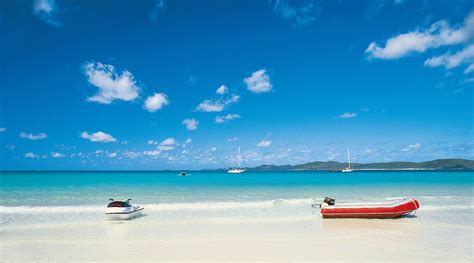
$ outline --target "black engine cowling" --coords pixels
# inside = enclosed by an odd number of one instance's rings
[[[335,205],[335,199],[330,197],[325,197],[324,201],[323,202],[329,205]]]

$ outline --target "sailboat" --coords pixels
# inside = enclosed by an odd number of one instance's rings
[[[238,155],[237,157],[238,165],[237,167],[233,167],[228,169],[227,173],[233,174],[237,174],[242,173],[246,171],[246,169],[241,167],[241,162],[243,162],[245,168],[245,162],[244,162],[241,154],[240,147],[238,149]],[[232,166],[233,164],[233,159],[231,155],[232,161]]]
[[[348,167],[347,167],[343,169],[342,168],[342,172],[352,172],[353,170],[351,166],[350,157],[350,153],[348,149],[347,151],[348,163]]]

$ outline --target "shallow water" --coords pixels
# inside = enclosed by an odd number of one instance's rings
[[[139,204],[145,207],[145,216],[140,221],[162,221],[210,220],[259,221],[266,220],[309,220],[319,215],[316,210],[311,208],[311,203],[318,203],[326,196],[334,197],[339,202],[376,202],[393,200],[404,197],[412,197],[420,200],[421,208],[417,211],[418,220],[472,226],[470,218],[474,210],[473,192],[474,186],[474,172],[446,172],[410,171],[408,172],[355,172],[350,174],[329,172],[248,172],[243,174],[231,175],[221,172],[192,172],[188,177],[180,177],[177,172],[7,172],[0,174],[0,224],[5,228],[14,226],[82,221],[100,222],[104,221],[104,210],[109,198],[133,198],[133,203]]]

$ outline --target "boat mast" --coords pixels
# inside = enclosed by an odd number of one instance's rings
[[[350,155],[349,150],[347,150],[348,164],[348,168],[351,169]]]
[[[238,147],[238,168],[241,168],[241,159],[242,157],[241,156],[240,147]]]

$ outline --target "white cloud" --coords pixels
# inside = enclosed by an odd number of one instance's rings
[[[6,148],[10,150],[13,150],[17,147],[15,145],[9,144],[10,145],[6,145]]]
[[[240,96],[233,94],[232,93],[231,97],[225,100],[224,99],[224,104],[227,105],[231,104],[236,103],[240,100]]]
[[[0,132],[3,132],[7,131],[7,128],[2,127],[1,129],[0,127]]]
[[[86,132],[82,132],[80,136],[81,138],[90,140],[92,142],[101,142],[106,143],[110,142],[114,142],[118,141],[111,135],[100,131],[92,134],[90,134]]]
[[[39,17],[42,21],[52,26],[57,27],[61,27],[62,23],[56,17],[58,13],[59,13],[56,5],[55,0],[35,0],[33,3],[33,11],[35,15]]]
[[[458,44],[468,41],[474,34],[474,12],[466,18],[464,23],[462,26],[453,28],[445,21],[440,21],[433,24],[430,28],[424,29],[417,29],[411,32],[401,34],[388,39],[384,46],[380,46],[375,42],[370,43],[365,53],[371,58],[386,59],[395,59],[403,57],[413,53],[422,53],[429,49]]]
[[[416,150],[420,148],[421,147],[421,143],[417,142],[419,143],[411,144],[401,150],[401,151],[408,152],[406,151]]]
[[[164,140],[159,144],[158,149],[160,151],[167,151],[174,150],[177,143],[175,139],[173,138],[168,138]]]
[[[161,109],[164,106],[170,103],[169,102],[169,101],[166,94],[162,93],[154,93],[153,95],[148,97],[145,101],[144,107],[150,112],[154,112]]]
[[[192,119],[187,119],[183,120],[182,125],[183,123],[186,127],[186,129],[191,130],[196,130],[198,127],[199,122],[195,119],[194,118]]]
[[[196,109],[197,111],[208,112],[219,112],[223,110],[224,110],[225,105],[220,101],[219,100],[217,101],[205,100],[199,104]]]
[[[99,62],[89,62],[84,65],[84,71],[88,79],[89,83],[97,87],[99,90],[97,94],[86,100],[106,104],[110,104],[112,101],[117,100],[131,101],[138,98],[139,89],[133,76],[129,71],[125,70],[118,74],[114,66],[113,65],[103,64]]]
[[[144,151],[143,154],[147,156],[157,156],[161,154],[161,151],[159,150],[155,150],[151,151]]]
[[[193,141],[191,140],[193,139],[190,138],[186,139],[185,143],[188,144],[189,144]]]
[[[238,102],[240,98],[240,96],[233,94],[229,97],[224,99],[218,99],[213,101],[211,100],[205,100],[199,104],[196,108],[197,111],[206,112],[220,112],[224,110],[227,106]]]
[[[215,122],[218,123],[222,123],[235,119],[241,118],[241,116],[237,114],[229,114],[222,116],[218,116],[215,118]]]
[[[272,143],[272,141],[268,140],[264,140],[260,141],[257,145],[259,147],[269,147]]]
[[[40,156],[35,154],[31,152],[27,152],[25,155],[26,158],[40,158]]]
[[[127,151],[125,152],[123,152],[122,155],[123,156],[130,159],[135,159],[140,156],[140,153],[139,152]]]
[[[151,145],[157,145],[160,143],[157,141],[153,140],[149,140],[147,143]]]
[[[272,87],[272,85],[270,82],[270,77],[266,74],[266,70],[264,69],[260,69],[260,70],[253,72],[251,76],[247,78],[244,79],[244,81],[247,85],[247,89],[255,93],[262,93],[271,91]]]
[[[217,94],[223,95],[227,93],[228,91],[228,90],[227,86],[223,85],[221,85],[216,91]]]
[[[216,152],[217,151],[217,147],[211,147],[210,150],[212,152]]]
[[[112,153],[108,153],[107,156],[111,158],[115,158],[117,156],[117,152],[110,152]]]
[[[283,19],[287,19],[293,22],[297,26],[303,26],[308,24],[315,20],[316,17],[319,13],[320,8],[317,0],[296,1],[286,0],[270,0],[270,3],[274,3],[273,7],[273,11]]]
[[[436,56],[426,60],[423,65],[431,67],[443,66],[447,69],[451,69],[459,66],[462,64],[466,64],[474,62],[474,44],[473,44],[466,47],[462,50],[456,53],[452,54],[448,52],[440,56]],[[468,68],[472,66],[472,64],[465,70],[469,72],[474,70],[474,65],[471,70]]]
[[[239,140],[238,139],[238,137],[231,137],[233,138],[228,138],[227,141],[232,142]]]
[[[172,145],[176,144],[176,140],[175,139],[170,137],[171,138],[168,138],[164,140],[159,144],[161,145]]]
[[[357,116],[357,113],[346,112],[342,114],[337,117],[342,118],[346,119],[349,118],[353,118]]]
[[[56,158],[61,158],[65,157],[65,155],[57,152],[52,152],[51,155],[51,157]]]
[[[471,64],[464,70],[464,74],[468,74],[472,72],[474,72],[474,63],[472,64]]]
[[[26,132],[21,132],[20,134],[20,138],[32,140],[40,140],[45,139],[47,138],[47,134],[43,133],[34,134],[24,133]]]

